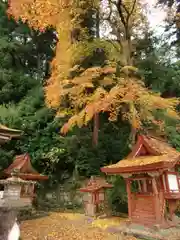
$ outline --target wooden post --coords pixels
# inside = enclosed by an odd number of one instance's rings
[[[153,193],[156,195],[158,194],[158,191],[155,178],[154,179],[153,177],[152,182]]]
[[[168,200],[169,208],[170,220],[173,221],[175,217],[175,212],[178,204],[178,200],[174,199],[170,199]]]
[[[165,172],[165,175],[166,187],[167,192],[170,193],[169,183],[168,178],[168,172]]]
[[[155,178],[153,178],[152,181],[152,185],[154,196],[154,209],[155,213],[156,223],[159,224],[161,220],[161,215],[160,202],[159,202],[160,200],[158,196],[158,192],[157,185]]]
[[[104,208],[105,212],[104,212],[106,215],[106,217],[110,217],[111,216],[111,212],[109,206],[108,197],[107,196],[107,192],[104,191]]]
[[[131,203],[132,205],[131,192],[131,181],[128,179],[126,179],[126,187],[127,191],[128,203],[128,213],[130,221],[131,221],[132,215],[132,207]]]
[[[162,181],[163,187],[164,192],[167,192],[167,189],[165,176],[163,173],[162,177]]]
[[[143,192],[146,193],[147,191],[147,182],[146,181],[148,180],[144,179],[142,180],[143,186]]]
[[[142,189],[140,180],[136,180],[138,181],[138,184],[139,192],[142,192]]]

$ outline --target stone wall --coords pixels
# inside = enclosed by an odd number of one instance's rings
[[[63,185],[59,185],[56,190],[49,192],[47,192],[45,196],[46,200],[55,204],[55,205],[64,206],[74,206],[72,205],[81,206],[82,204],[82,200],[83,198],[82,193],[79,192],[77,188],[77,190],[72,190],[68,189],[64,186]]]

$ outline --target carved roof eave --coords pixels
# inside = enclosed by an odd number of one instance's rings
[[[80,192],[85,192],[92,193],[96,192],[110,188],[111,188],[114,186],[110,184],[106,185],[108,186],[104,186],[97,188],[99,187],[95,188],[90,188],[86,187],[82,188],[79,189]]]
[[[0,143],[1,145],[9,141],[14,138],[20,138],[22,136],[23,132],[20,130],[19,130],[8,128],[5,126],[0,124]]]
[[[20,173],[19,176],[21,179],[29,181],[37,181],[44,180],[48,180],[48,176],[43,175],[39,174],[32,174],[28,173],[30,174],[26,173]]]
[[[158,171],[146,172],[142,171],[144,172],[138,172],[138,175],[145,174],[146,174],[150,177],[155,178],[153,177],[157,177],[163,174],[163,171]],[[126,179],[130,178],[134,178],[132,176],[135,174],[137,174],[137,172],[133,172],[131,173],[124,173],[118,174],[121,176]]]
[[[6,133],[4,134],[8,133],[17,134],[18,135],[23,133],[21,130],[9,128],[1,124],[0,125],[0,132],[2,133]]]
[[[176,164],[176,162],[157,162],[159,163],[155,163],[147,165],[132,167],[117,168],[113,168],[105,167],[101,168],[101,171],[107,174],[116,174],[133,173],[143,173],[147,172],[162,171],[160,170],[164,171],[175,166]]]

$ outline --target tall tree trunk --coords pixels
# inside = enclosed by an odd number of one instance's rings
[[[137,131],[136,129],[132,127],[131,130],[131,142],[132,146],[135,145],[136,141],[136,137]]]
[[[97,112],[94,116],[94,117],[93,121],[94,119],[93,127],[93,140],[92,138],[93,142],[93,146],[97,146],[98,144],[99,130],[99,115]]]
[[[96,38],[100,38],[100,22],[99,11],[97,11],[96,14]]]
[[[47,84],[45,88],[45,94],[46,98],[45,98],[47,106],[55,108],[60,106],[59,105],[61,100],[60,93],[62,84],[61,83],[67,76],[69,70],[71,66],[71,57],[72,59],[71,50],[71,33],[72,29],[70,13],[70,7],[66,7],[61,13],[59,17],[59,24],[57,24],[56,29],[58,37],[58,42],[56,48],[56,56],[53,60],[51,64],[51,69],[52,73],[51,76],[47,82]]]

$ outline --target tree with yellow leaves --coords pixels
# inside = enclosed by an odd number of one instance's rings
[[[98,130],[98,117],[101,112],[109,112],[109,120],[114,121],[120,118],[125,121],[128,121],[131,126],[133,137],[137,131],[144,128],[144,124],[151,123],[158,125],[162,131],[165,122],[164,118],[158,122],[153,113],[160,110],[168,117],[177,119],[179,117],[176,111],[177,99],[165,99],[158,95],[148,90],[143,84],[142,80],[138,74],[138,70],[133,65],[133,54],[136,50],[132,36],[135,28],[142,24],[143,18],[143,12],[139,0],[128,1],[126,0],[107,0],[111,10],[106,17],[117,37],[116,42],[112,41],[111,50],[116,49],[119,54],[119,60],[120,64],[106,62],[104,66],[82,67],[83,60],[76,65],[78,61],[73,61],[75,54],[87,43],[91,44],[93,40],[89,38],[86,24],[84,24],[84,19],[88,11],[99,11],[100,1],[96,0],[77,0],[73,1],[67,0],[22,0],[14,1],[10,0],[8,13],[18,20],[20,18],[25,22],[27,21],[31,27],[43,30],[49,26],[55,27],[57,32],[59,41],[56,48],[56,56],[52,62],[52,74],[45,89],[46,101],[48,106],[57,109],[57,115],[62,116],[69,115],[69,120],[60,131],[66,134],[73,126],[77,125],[81,127],[86,124],[94,118],[94,143],[97,144]],[[77,35],[75,41],[71,38],[76,29]],[[103,45],[97,55],[104,50]]]

